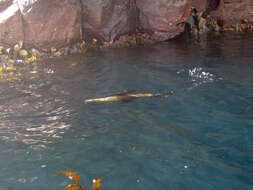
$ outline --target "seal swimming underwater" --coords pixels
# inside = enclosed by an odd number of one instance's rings
[[[165,97],[169,96],[173,94],[173,91],[171,91],[164,93],[159,93],[155,94],[149,93],[142,93],[132,94],[130,93],[135,92],[135,90],[128,90],[124,91],[115,95],[102,98],[100,98],[88,99],[83,102],[88,103],[98,103],[111,102],[115,102],[126,103],[134,101],[134,100],[145,99],[157,97]]]

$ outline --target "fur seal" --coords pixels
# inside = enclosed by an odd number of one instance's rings
[[[102,98],[87,99],[83,101],[86,103],[100,103],[111,102],[115,102],[126,103],[134,101],[134,100],[145,99],[157,97],[165,97],[169,96],[173,94],[173,91],[171,91],[164,93],[150,94],[152,93],[140,93],[132,94],[130,93],[135,92],[135,90],[126,90],[124,91],[119,93],[115,95]]]

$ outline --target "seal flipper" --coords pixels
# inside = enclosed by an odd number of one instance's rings
[[[132,89],[128,90],[125,90],[114,95],[118,96],[122,96],[126,95],[130,93],[136,92],[136,90]]]
[[[134,100],[130,98],[126,98],[121,100],[117,103],[123,104],[133,102]]]

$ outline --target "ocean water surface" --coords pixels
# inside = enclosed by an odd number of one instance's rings
[[[48,60],[28,65],[18,65],[16,70],[0,78],[0,190],[63,190],[66,185],[73,182],[64,176],[52,177],[52,174],[65,170],[74,171],[81,176],[80,184],[90,190],[93,178],[102,178],[101,190],[191,190],[195,189],[214,190],[253,190],[253,35],[245,35],[231,34],[222,36],[210,37],[199,42],[193,41],[172,41],[148,47],[113,49],[89,51],[84,55],[76,55]],[[133,89],[141,93],[163,93],[173,90],[174,94],[168,97],[140,100],[127,103],[111,103],[89,104],[84,103],[84,99],[110,96],[127,89]]]

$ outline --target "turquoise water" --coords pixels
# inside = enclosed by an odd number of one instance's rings
[[[22,66],[16,71],[12,73],[10,79],[2,78],[0,86],[0,190],[61,190],[72,181],[63,176],[51,177],[54,173],[65,170],[76,171],[81,177],[80,184],[90,189],[92,179],[100,177],[102,181],[101,190],[145,190],[190,190],[194,189],[217,190],[253,190],[253,44],[253,35],[235,35],[219,37],[209,37],[206,41],[170,42],[143,48],[115,49],[87,52],[85,56],[78,55],[42,61],[41,63]],[[87,98],[110,96],[126,89],[135,89],[139,92],[156,93],[173,90],[174,94],[169,97],[142,100],[128,103],[85,104],[83,101]]]

